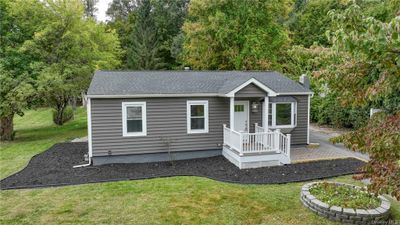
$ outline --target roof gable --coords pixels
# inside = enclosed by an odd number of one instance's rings
[[[269,96],[276,96],[277,94],[276,92],[262,83],[256,79],[254,78],[252,78],[247,81],[243,83],[225,95],[228,97],[234,97],[235,93],[236,93],[246,87],[250,84],[254,84],[255,85],[264,91],[268,93]]]
[[[252,83],[251,83],[241,89],[235,93],[235,97],[263,97],[267,96],[267,92],[262,89],[256,85]]]

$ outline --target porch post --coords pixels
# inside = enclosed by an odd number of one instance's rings
[[[275,149],[277,153],[281,152],[280,146],[281,148],[280,141],[280,129],[276,129],[274,132],[275,138]]]
[[[269,114],[269,98],[267,95],[264,99],[264,103],[263,116],[264,114],[263,119],[263,124],[264,132],[268,132],[269,130],[268,123],[269,117],[268,112]]]
[[[230,97],[230,129],[234,130],[234,97]]]

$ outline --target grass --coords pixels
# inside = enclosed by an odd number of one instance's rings
[[[1,142],[0,147],[0,179],[8,176],[23,168],[27,163],[31,157],[47,149],[56,143],[70,140],[77,137],[81,137],[86,135],[86,111],[82,108],[78,108],[74,120],[66,123],[62,126],[53,125],[51,109],[40,109],[27,111],[23,117],[16,116],[14,120],[16,135],[15,141],[10,142]]]
[[[323,202],[328,204],[330,206],[339,206],[344,208],[367,209],[373,209],[379,207],[381,202],[377,197],[370,193],[363,190],[358,190],[349,186],[339,186],[332,183],[320,183],[315,185],[310,189],[310,193]]]
[[[245,185],[225,183],[198,177],[173,177],[134,181],[126,181],[26,190],[0,191],[0,224],[290,224],[337,224],[312,213],[302,205],[299,199],[300,190],[303,183],[293,183],[281,185]],[[41,109],[37,111],[28,111],[24,117],[16,119],[17,138],[15,142],[1,143],[0,169],[1,177],[5,177],[23,168],[32,156],[45,150],[55,143],[86,135],[84,110],[80,109],[75,120],[61,127],[52,125],[50,111],[46,109]],[[400,220],[400,204],[393,201],[392,213],[396,219]],[[358,184],[348,176],[333,179],[337,181]]]

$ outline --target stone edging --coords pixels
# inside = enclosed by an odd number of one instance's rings
[[[309,192],[311,187],[322,182],[314,182],[303,185],[300,198],[303,204],[308,208],[317,214],[326,218],[336,221],[344,223],[359,224],[377,224],[381,221],[386,221],[389,216],[390,203],[387,199],[382,196],[378,196],[381,201],[381,205],[374,209],[367,209],[369,210],[360,209],[344,208],[336,206],[331,206],[319,200]],[[344,185],[352,187],[357,189],[361,189],[360,187],[342,183],[334,182],[334,184],[339,185]]]

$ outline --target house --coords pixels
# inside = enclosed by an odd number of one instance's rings
[[[145,162],[175,160],[222,155],[240,168],[249,168],[290,163],[290,145],[305,145],[309,143],[310,92],[308,79],[303,75],[300,84],[276,72],[234,71],[183,71],[97,71],[94,75],[87,94],[88,108],[88,134],[89,156],[93,164]]]

